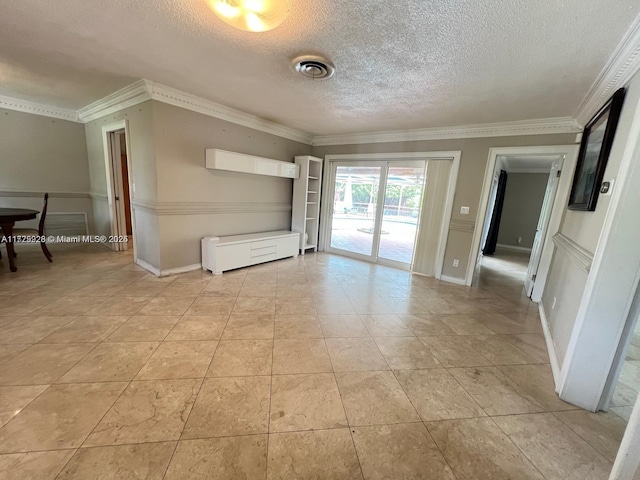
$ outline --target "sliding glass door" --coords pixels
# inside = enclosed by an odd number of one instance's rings
[[[409,269],[412,264],[425,180],[426,161],[414,162],[336,162],[332,164],[333,208],[331,216],[329,251],[367,260]]]

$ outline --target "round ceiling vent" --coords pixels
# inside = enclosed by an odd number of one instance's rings
[[[325,58],[318,56],[307,55],[295,58],[293,61],[293,66],[296,71],[308,78],[316,79],[329,78],[335,73],[335,68],[333,64]]]

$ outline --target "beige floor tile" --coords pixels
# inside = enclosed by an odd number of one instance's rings
[[[612,406],[609,410],[616,415],[628,422],[630,418],[633,408],[632,406],[616,407]]]
[[[249,284],[243,285],[238,294],[239,297],[266,297],[271,298],[276,297],[276,284],[272,283],[262,284],[253,283]]]
[[[350,426],[375,425],[413,422],[421,420],[392,372],[350,372],[348,373],[337,373],[336,378]]]
[[[282,338],[297,339],[306,338],[323,338],[323,332],[319,321],[317,315],[295,314],[291,315],[287,314],[276,314],[275,323],[275,338]]]
[[[273,349],[273,374],[280,374],[309,373],[316,373],[331,372],[332,368],[331,361],[328,354],[324,339],[275,339]]]
[[[277,375],[273,376],[270,418],[270,432],[276,432],[327,429],[347,426],[345,414],[336,382],[333,374],[303,374],[301,375]]]
[[[419,299],[412,297],[397,298],[385,297],[384,299],[386,304],[390,307],[392,312],[399,315],[410,315],[414,314],[419,315],[429,315],[430,311]]]
[[[304,298],[308,297],[313,298],[315,297],[315,288],[311,287],[309,284],[305,283],[306,284],[278,284],[276,291],[276,296],[280,298]]]
[[[372,314],[370,315],[361,315],[362,321],[372,337],[397,336],[414,336],[413,332],[395,315],[382,315]]]
[[[0,370],[0,385],[26,385],[49,384],[53,383],[64,374],[94,348],[96,344],[75,344],[53,345],[44,344],[34,345],[20,353],[4,364]]]
[[[507,339],[499,335],[467,335],[464,338],[474,349],[479,352],[494,365],[516,365],[538,363],[536,359],[527,354]]]
[[[425,427],[422,423],[401,424],[366,427],[352,427],[353,438],[364,475],[366,480],[389,479],[424,479],[455,480],[455,477]]]
[[[259,314],[232,314],[229,319],[222,336],[223,339],[272,339],[274,335],[275,315]]]
[[[261,284],[277,284],[277,271],[261,271],[257,268],[250,269],[246,276],[244,281],[244,285]],[[264,268],[265,266],[261,266]]]
[[[380,351],[374,340],[370,338],[327,338],[325,340],[334,371],[337,372],[360,371],[372,371],[389,370],[389,366]]]
[[[186,312],[186,315],[192,316],[211,315],[229,315],[231,312],[236,301],[236,297],[216,297],[200,296],[195,299]]]
[[[56,479],[59,480],[81,480],[97,478],[144,480],[162,480],[167,467],[176,446],[176,442],[164,442],[144,444],[83,448],[78,450]]]
[[[79,447],[105,413],[112,405],[126,386],[126,383],[94,383],[96,384],[54,385],[50,387],[12,419],[0,430],[0,452],[5,453],[73,448]]]
[[[555,416],[559,419],[576,433],[592,447],[611,462],[614,461],[618,452],[622,438],[627,427],[627,422],[615,414],[602,412],[594,413],[582,410],[555,412]]]
[[[232,312],[234,314],[257,314],[274,315],[276,311],[276,301],[275,297],[271,298],[261,297],[238,297],[234,305]]]
[[[165,339],[167,341],[172,341],[191,340],[195,341],[208,340],[216,340],[220,339],[228,320],[228,315],[211,315],[209,316],[184,316],[179,320]]]
[[[119,293],[127,287],[120,282],[108,281],[97,281],[70,293],[69,296],[92,297],[104,297],[102,298],[110,297]]]
[[[429,369],[427,370],[405,370],[395,372],[398,381],[421,417],[425,421],[443,420],[487,416],[482,409],[446,369]]]
[[[96,446],[177,440],[180,436],[187,418],[195,400],[201,381],[194,379],[183,379],[179,380],[143,381],[132,382],[86,440],[84,446]]]
[[[357,313],[363,316],[391,316],[394,314],[394,310],[390,305],[380,298],[379,300],[375,301],[364,299],[360,302],[357,298],[350,297],[351,304]]]
[[[164,480],[232,479],[262,480],[266,478],[267,458],[267,435],[252,435],[250,436],[216,438],[203,440],[186,440],[179,443],[168,469]]]
[[[181,341],[171,342],[165,341],[157,348],[136,377],[137,380],[192,378],[199,378],[205,376],[214,354],[218,343],[217,341]]]
[[[450,328],[435,315],[427,314],[411,314],[407,315],[399,315],[399,319],[417,336],[446,335],[455,335],[454,331]]]
[[[441,315],[438,317],[444,324],[458,335],[492,335],[495,333],[475,319],[473,315],[463,314],[450,314],[446,315]]]
[[[477,319],[496,334],[514,334],[537,333],[543,333],[539,318],[515,313],[508,313],[502,314],[488,313]]]
[[[267,479],[271,480],[282,479],[331,479],[335,480],[362,479],[362,473],[348,428],[316,431],[284,433],[270,435],[268,453],[269,458]]]
[[[276,313],[280,315],[316,315],[317,311],[315,305],[315,300],[311,297],[299,297],[295,298],[283,297],[278,297],[276,300]]]
[[[65,296],[43,307],[36,311],[36,314],[55,316],[69,316],[82,315],[98,305],[102,303],[103,299],[92,297],[83,297]]]
[[[131,381],[145,364],[159,345],[159,343],[143,342],[138,343],[132,342],[124,342],[120,343],[104,343],[99,345],[57,381],[60,383],[109,382],[116,381]]]
[[[575,406],[561,400],[555,391],[555,386],[551,369],[549,365],[517,365],[513,366],[502,366],[497,368],[503,373],[521,389],[525,392],[548,411],[572,410],[577,408]]]
[[[358,315],[319,315],[319,319],[323,333],[325,338],[335,338],[366,337],[370,336],[367,330]]]
[[[528,334],[506,335],[504,337],[515,344],[516,346],[529,355],[534,358],[540,363],[549,363],[549,356],[547,351],[546,342],[543,334],[534,334]]]
[[[490,415],[503,415],[529,413],[546,411],[545,407],[506,376],[496,367],[473,367],[452,369],[448,370],[460,383],[463,387],[484,410]]]
[[[418,369],[437,368],[441,365],[435,358],[428,347],[415,337],[379,337],[374,339],[386,361],[392,370],[409,369]]]
[[[48,296],[41,292],[39,294],[35,295],[27,293],[23,295],[12,296],[2,299],[6,302],[6,306],[0,311],[0,317],[9,316],[19,316],[31,314],[44,306],[52,303],[58,300],[59,296],[54,295]]]
[[[231,283],[222,283],[210,281],[203,290],[200,294],[200,296],[218,297],[228,297],[233,298],[237,297],[242,287],[242,283],[235,284]]]
[[[357,312],[347,297],[340,297],[336,298],[332,296],[327,297],[315,297],[315,304],[316,310],[319,315],[357,315]]]
[[[11,323],[7,324],[0,328],[0,341],[4,344],[31,344],[39,341],[71,322],[76,316],[30,316],[16,319]]]
[[[187,439],[258,434],[268,433],[271,378],[264,376],[257,377],[242,377],[208,378],[204,382],[183,433],[182,438]]]
[[[180,319],[180,316],[150,316],[134,315],[109,336],[107,342],[154,342],[164,340],[169,333]]]
[[[139,311],[139,315],[158,316],[171,316],[182,315],[195,303],[196,297],[156,297],[148,301],[144,307]]]
[[[545,480],[525,456],[496,425],[491,418],[478,418],[475,419],[452,420],[428,423],[427,428],[458,480],[477,480],[481,479],[500,480]]]
[[[429,347],[436,359],[441,362],[443,366],[448,367],[488,366],[492,363],[479,352],[469,345],[463,336],[427,336],[418,338]]]
[[[161,293],[167,286],[163,284],[156,284],[152,285],[148,284],[144,284],[138,285],[135,283],[118,293],[119,296],[126,297],[154,297]]]
[[[197,296],[202,292],[206,285],[206,283],[198,282],[191,283],[189,282],[173,282],[158,294],[159,297],[184,297]]]
[[[0,455],[0,480],[54,480],[58,474],[73,454],[75,450],[59,450],[53,451],[21,453]]]
[[[80,316],[48,336],[41,340],[41,343],[85,343],[100,342],[104,340],[114,331],[130,317],[124,316]]]
[[[207,377],[249,376],[260,375],[270,375],[272,371],[272,364],[273,340],[222,340],[219,344],[209,369],[207,373]]]
[[[4,345],[0,344],[0,365],[6,362],[31,346],[30,344],[8,344]]]
[[[18,386],[0,387],[0,428],[17,414],[46,389],[49,385],[39,385],[35,386]]]
[[[437,315],[452,314],[456,314],[461,313],[459,309],[456,306],[455,302],[444,298],[433,297],[421,299],[421,301],[431,314]]]
[[[123,315],[128,316],[135,315],[139,311],[150,301],[150,297],[126,297],[121,295],[117,295],[107,299],[99,305],[86,312],[87,315],[93,315],[97,316],[108,315],[114,315],[118,316]]]
[[[541,414],[498,417],[494,419],[498,425],[531,461],[548,480],[598,480],[608,478],[612,464],[599,454],[574,432],[551,413]]]

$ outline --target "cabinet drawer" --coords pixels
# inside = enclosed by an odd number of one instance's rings
[[[271,254],[267,254],[258,256],[252,256],[250,262],[250,264],[257,264],[274,260],[276,260],[276,254],[274,253],[269,253]]]
[[[251,257],[253,258],[263,256],[265,255],[276,254],[276,246],[274,245],[275,246],[262,247],[264,248],[251,249]]]
[[[216,247],[216,270],[221,271],[238,268],[246,265],[249,263],[251,256],[251,251],[249,242],[244,244],[240,244],[221,246]]]
[[[277,243],[277,239],[268,239],[270,240],[265,240],[261,241],[251,242],[251,248],[252,250],[261,249],[267,247],[275,247]]]

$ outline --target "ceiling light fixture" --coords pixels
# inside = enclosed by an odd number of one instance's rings
[[[271,30],[279,26],[287,16],[289,12],[289,0],[206,0],[207,3],[217,16],[227,23],[239,29],[254,32],[262,32]]]

